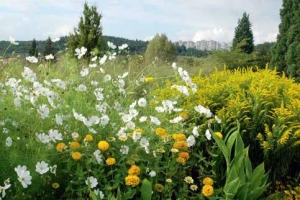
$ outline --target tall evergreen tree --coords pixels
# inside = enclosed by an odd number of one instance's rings
[[[50,37],[48,37],[48,40],[47,38],[43,53],[44,56],[51,54],[54,55],[54,50],[53,43]]]
[[[300,81],[300,17],[299,19],[300,13],[300,4],[299,0],[283,0],[283,5],[280,11],[281,22],[279,26],[279,33],[277,36],[277,40],[276,44],[272,47],[272,58],[270,64],[272,68],[276,68],[280,72],[284,72],[290,77],[294,78],[298,81]]]
[[[35,39],[34,38],[31,44],[31,46],[29,50],[29,55],[32,56],[38,57],[36,56],[38,56],[37,43]]]
[[[253,52],[254,48],[254,42],[253,35],[251,27],[252,26],[249,19],[249,16],[245,11],[242,18],[238,20],[238,25],[235,29],[235,33],[233,41],[232,48],[234,50],[238,48],[239,48],[244,52],[249,54]],[[241,46],[240,43],[246,41],[246,44]]]
[[[70,35],[69,39],[67,44],[68,44],[69,53],[73,56],[75,55],[75,49],[83,47],[87,48],[87,52],[85,56],[85,58],[89,59],[92,55],[91,56],[90,52],[93,52],[98,55],[107,48],[107,46],[104,39],[102,35],[102,28],[100,23],[102,16],[102,15],[98,13],[97,8],[96,6],[91,6],[90,8],[86,1],[84,5],[83,16],[80,17],[80,21],[77,28],[74,28],[74,33]]]

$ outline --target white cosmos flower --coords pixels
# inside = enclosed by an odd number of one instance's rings
[[[101,152],[98,148],[93,154],[95,156],[96,160],[98,163],[98,164],[102,163],[103,159],[102,158]]]
[[[127,48],[129,46],[126,44],[121,44],[123,45],[119,46],[118,47],[119,50],[123,50]]]
[[[161,124],[160,120],[158,118],[151,116],[150,117],[151,122],[158,126]]]
[[[195,128],[194,126],[192,132],[195,137],[198,137],[199,135],[199,131],[198,133],[199,126],[195,126]]]
[[[120,150],[121,154],[126,155],[127,155],[129,151],[129,147],[126,145],[122,145],[120,148]]]
[[[82,70],[81,69],[80,75],[83,77],[87,76],[89,74],[89,70],[90,69],[86,68]]]
[[[149,172],[149,176],[151,177],[155,177],[156,176],[156,172],[152,170],[152,171]]]
[[[42,162],[37,162],[36,167],[36,171],[41,174],[44,174],[48,172],[49,170],[48,163],[44,162],[46,161],[40,161]]]
[[[206,108],[201,105],[196,106],[194,107],[195,111],[196,111],[201,114],[203,114],[208,118],[212,117],[212,114],[210,110]]]
[[[107,43],[109,48],[114,49],[116,48],[116,44],[115,46],[112,42],[108,41]]]
[[[54,56],[51,54],[47,55],[45,57],[46,60],[50,60],[54,59]]]
[[[139,118],[139,122],[145,122],[147,120],[147,116],[143,116]]]
[[[30,62],[31,63],[37,63],[38,61],[38,59],[34,56],[29,56],[25,58],[27,59],[26,60]]]
[[[148,148],[149,144],[149,141],[144,137],[142,137],[139,144],[140,144],[141,147]]]
[[[176,117],[175,118],[170,120],[170,124],[171,123],[175,124],[180,122],[184,120],[185,119],[180,116]]]
[[[7,137],[6,140],[6,146],[8,146],[8,147],[12,146],[12,142],[13,142],[11,137]]]
[[[83,92],[87,91],[87,87],[83,84],[81,84],[74,90],[78,91]]]
[[[91,116],[89,119],[85,118],[83,119],[83,123],[87,126],[89,127],[94,125],[99,124],[100,120],[101,119],[97,116]]]
[[[96,56],[92,58],[91,61],[94,62],[97,60],[97,56]]]
[[[90,176],[90,178],[89,176],[85,182],[89,187],[90,185],[90,188],[95,188],[98,184],[98,182],[96,178],[92,176]]]
[[[141,107],[146,107],[147,105],[147,100],[144,98],[140,98],[138,101],[138,105]]]
[[[83,47],[80,48],[82,49],[76,48],[75,51],[75,56],[79,57],[77,58],[80,59],[81,59],[83,55],[84,56],[86,54],[87,50],[87,47],[86,49],[83,45]]]
[[[177,68],[177,66],[175,62],[172,63],[172,67],[175,71]]]
[[[207,140],[211,140],[211,136],[212,137],[210,132],[208,128],[205,133],[205,135],[207,139]]]
[[[10,35],[9,39],[11,44],[16,45],[20,44],[17,42],[16,41],[13,37],[12,37]]]
[[[38,111],[41,116],[42,119],[44,119],[48,117],[49,117],[50,111],[47,105],[46,104],[42,104],[44,105],[39,106]]]
[[[126,123],[132,120],[132,115],[128,114],[123,114],[121,118],[122,118],[123,122]]]
[[[109,60],[114,60],[116,57],[116,52],[112,53],[114,54],[109,55],[109,59],[108,57]]]
[[[49,132],[49,139],[54,142],[59,141],[63,139],[62,136],[62,134],[57,130],[50,129]]]
[[[41,142],[45,144],[49,143],[50,141],[50,137],[44,133],[36,133],[36,138]]]
[[[109,122],[110,119],[108,115],[104,114],[103,114],[100,119],[100,125],[102,126],[106,126]]]
[[[187,139],[188,147],[194,146],[196,142],[194,135],[190,135]]]
[[[55,120],[57,125],[62,125],[63,124],[64,116],[62,115],[56,114],[55,116]]]
[[[99,61],[100,65],[103,65],[107,59],[107,55],[105,54]]]
[[[95,63],[91,64],[88,65],[90,66],[88,67],[93,68],[97,67],[97,64]]]
[[[29,184],[30,186],[31,184],[31,182],[32,176],[31,176],[29,171],[28,171],[26,166],[22,166],[18,165],[18,166],[14,168],[15,172],[17,173],[19,182],[22,184],[23,188],[27,188]]]

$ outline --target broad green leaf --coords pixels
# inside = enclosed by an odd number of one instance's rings
[[[210,130],[212,134],[213,139],[215,140],[218,146],[222,152],[224,157],[225,157],[226,162],[227,166],[228,169],[230,162],[230,157],[228,149],[226,146],[224,141],[220,138],[211,130]]]
[[[240,182],[239,183],[239,178],[237,178],[227,184],[225,185],[223,190],[226,196],[226,199],[233,199],[239,188]]]
[[[146,178],[142,181],[141,192],[142,196],[142,200],[151,200],[152,190],[152,186],[151,182],[149,182]]]

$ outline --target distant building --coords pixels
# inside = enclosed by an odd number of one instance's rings
[[[194,42],[192,41],[182,41],[180,40],[177,42],[179,46],[185,46],[187,48],[196,48],[196,49],[204,51],[205,50],[211,51],[214,50],[230,50],[230,47],[231,45],[227,43],[220,43],[216,41],[212,40],[203,40]]]

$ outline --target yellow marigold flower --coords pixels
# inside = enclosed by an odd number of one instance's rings
[[[183,165],[187,164],[186,163],[186,159],[181,157],[178,157],[176,160],[177,162]]]
[[[203,179],[203,184],[206,185],[213,185],[213,179],[209,178],[211,177],[207,177]]]
[[[209,197],[213,195],[214,191],[213,187],[210,185],[204,185],[202,189],[202,193],[205,197]]]
[[[98,144],[98,148],[103,151],[104,151],[108,150],[110,146],[108,142],[104,141],[100,141]]]
[[[221,132],[215,132],[216,135],[221,139],[223,139],[223,136]]]
[[[186,141],[175,141],[174,145],[173,143],[173,148],[178,149],[187,149],[188,147],[188,145]]]
[[[59,188],[60,184],[59,186],[59,183],[55,182],[53,184],[52,182],[52,187],[55,189]]]
[[[89,142],[93,140],[93,136],[91,134],[87,134],[85,137],[85,141]]]
[[[56,146],[56,150],[59,152],[61,152],[66,148],[66,144],[62,142],[60,144],[59,142]]]
[[[164,186],[162,184],[158,183],[154,185],[156,186],[155,187],[156,191],[161,192],[163,192],[164,188]]]
[[[165,129],[163,128],[159,128],[161,127],[157,128],[156,129],[155,131],[157,135],[163,136],[167,135],[167,133]]]
[[[115,158],[107,158],[106,160],[106,164],[109,165],[114,165],[116,162]]]
[[[152,77],[146,77],[145,80],[145,82],[153,82],[154,80],[154,78]]]
[[[132,165],[128,170],[128,174],[131,175],[139,175],[140,173],[140,168],[138,166],[134,165]]]
[[[82,154],[79,152],[76,152],[72,153],[72,158],[75,160],[80,160],[82,158]]]
[[[185,159],[186,160],[190,159],[188,158],[190,157],[188,152],[181,152],[177,155],[180,157]]]
[[[125,184],[129,186],[134,187],[138,185],[139,185],[140,182],[140,178],[138,176],[134,175],[129,175],[125,177]]]
[[[186,120],[189,118],[188,114],[186,112],[182,112],[178,115],[181,117]]]
[[[183,133],[176,133],[178,134],[173,134],[173,136],[172,136],[174,140],[185,140],[186,137],[185,136]]]
[[[71,150],[78,149],[79,149],[81,145],[76,141],[72,141],[69,145],[69,146]]]

